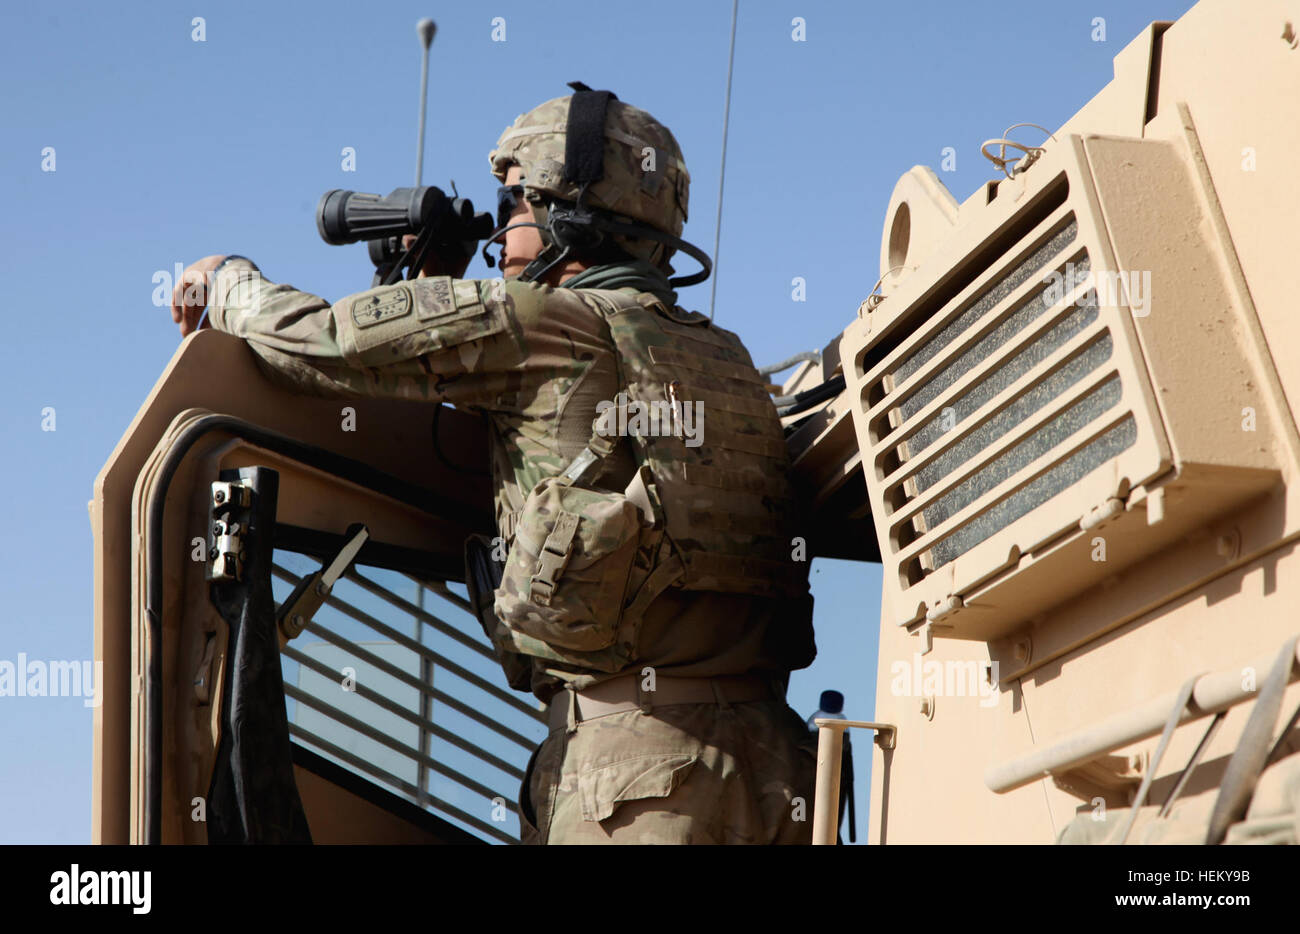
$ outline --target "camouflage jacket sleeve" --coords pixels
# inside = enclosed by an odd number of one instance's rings
[[[517,390],[521,368],[529,353],[528,331],[545,327],[548,287],[502,280],[457,280],[447,277],[430,277],[372,289],[343,298],[331,306],[325,299],[263,279],[254,264],[242,259],[226,263],[214,284],[209,316],[213,327],[248,340],[271,379],[299,391],[325,396],[367,396],[439,401],[489,409],[510,390]]]

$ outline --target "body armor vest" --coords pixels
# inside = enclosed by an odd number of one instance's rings
[[[512,517],[509,553],[488,614],[480,615],[487,633],[500,650],[512,687],[527,686],[527,656],[604,672],[617,672],[638,661],[640,622],[652,602],[668,588],[757,596],[788,602],[781,625],[803,630],[811,624],[806,561],[793,558],[795,503],[783,430],[766,385],[737,336],[710,324],[703,315],[667,309],[652,293],[583,289],[584,298],[603,313],[618,352],[620,393],[599,405],[589,445],[560,476],[543,479],[529,493],[523,508]],[[626,461],[614,455],[629,448],[635,465],[629,480]],[[488,605],[471,590],[472,602],[486,610]]]
[[[677,585],[684,589],[776,597],[800,596],[807,589],[807,562],[792,560],[795,505],[784,433],[766,385],[738,336],[710,324],[704,315],[668,310],[653,294],[606,290],[586,290],[600,301],[619,355],[625,397],[605,413],[606,428],[617,419],[638,465],[648,465],[667,533],[685,567]]]

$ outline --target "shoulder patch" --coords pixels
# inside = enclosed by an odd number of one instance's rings
[[[440,276],[418,279],[413,282],[416,295],[417,315],[423,322],[449,318],[475,315],[483,311],[478,280],[455,280],[449,277]]]
[[[353,322],[357,328],[366,328],[410,314],[412,305],[410,291],[403,286],[396,289],[369,292],[357,297],[351,302],[350,312]]]
[[[338,316],[339,344],[345,358],[354,365],[373,366],[409,359],[455,346],[469,344],[506,330],[506,316],[499,307],[483,301],[478,280],[454,280],[448,277],[427,277],[370,290],[355,296],[341,305],[347,311]]]
[[[453,315],[456,310],[456,305],[451,278],[440,276],[417,280],[417,314],[423,321]]]

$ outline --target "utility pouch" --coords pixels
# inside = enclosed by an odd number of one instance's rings
[[[594,491],[573,485],[567,477],[543,479],[528,496],[519,518],[500,586],[496,589],[494,608],[501,621],[514,630],[560,648],[588,652],[610,647],[616,639],[634,561],[644,525],[641,508],[624,493]]]

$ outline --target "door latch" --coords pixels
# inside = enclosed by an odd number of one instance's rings
[[[276,615],[277,626],[285,639],[291,640],[300,634],[329,596],[335,583],[352,565],[358,553],[369,537],[367,526],[354,523],[345,534],[347,540],[336,556],[318,571],[301,579],[290,595],[278,609]]]

